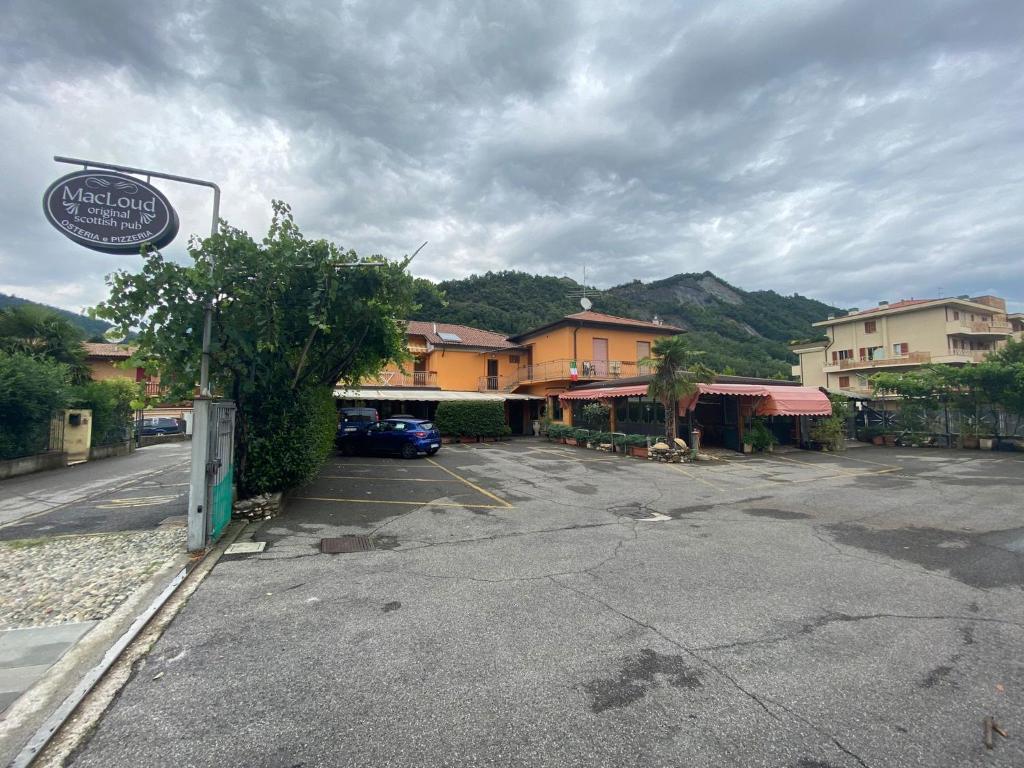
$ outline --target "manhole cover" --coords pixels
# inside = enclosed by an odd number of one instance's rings
[[[244,542],[237,542],[232,544],[225,549],[224,555],[251,554],[262,553],[265,549],[266,545],[266,541],[248,541]]]
[[[372,541],[366,536],[351,535],[338,537],[321,539],[321,552],[327,554],[337,554],[348,553],[372,550],[374,547]]]

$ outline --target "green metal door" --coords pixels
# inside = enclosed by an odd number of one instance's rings
[[[209,543],[216,541],[230,521],[233,503],[233,471],[235,404],[230,401],[212,402],[210,409],[208,472]]]

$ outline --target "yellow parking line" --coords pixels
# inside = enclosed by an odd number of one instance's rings
[[[699,481],[720,492],[724,491],[725,489],[700,477],[700,476],[692,473],[684,469],[678,464],[668,464],[668,466],[681,472],[692,479]]]
[[[439,464],[429,457],[425,460],[458,480],[476,491],[498,502],[506,507],[512,506],[509,502],[482,488],[463,477]]]
[[[292,498],[298,500],[308,500],[372,504],[412,505],[417,506],[436,506],[475,509],[508,509],[512,508],[510,504],[496,505],[464,504],[458,503],[427,501],[399,501],[322,497],[297,496]]]

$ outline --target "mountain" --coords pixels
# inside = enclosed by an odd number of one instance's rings
[[[788,341],[818,335],[810,324],[838,311],[836,307],[796,294],[787,297],[770,290],[747,291],[734,287],[710,272],[681,274],[646,284],[638,280],[601,291],[587,289],[596,311],[644,320],[657,316],[668,323],[686,329],[693,348],[704,351],[703,361],[716,371],[790,379],[790,365],[798,361],[788,350]],[[521,272],[501,271],[433,284],[421,279],[417,281],[417,300],[421,306],[411,319],[460,323],[508,334],[522,332],[580,310],[578,299],[567,296],[583,288],[572,278],[534,275]]]
[[[66,310],[27,300],[16,296],[0,293],[0,310],[10,306],[28,304],[43,307],[56,313],[81,329],[87,338],[102,335],[104,331],[111,327],[109,323],[83,315],[76,314]]]

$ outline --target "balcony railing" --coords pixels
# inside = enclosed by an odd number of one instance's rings
[[[376,376],[365,379],[364,386],[389,387],[437,387],[437,371],[414,371],[410,373],[404,373],[396,371],[383,371]]]
[[[478,378],[478,391],[484,392],[489,391],[509,391],[519,383],[515,376],[503,375],[505,376],[483,376]]]
[[[963,361],[979,363],[984,361],[988,355],[996,350],[974,350],[953,348],[948,353],[940,362],[959,362]]]
[[[875,359],[870,359],[865,357],[848,359],[838,361],[838,369],[843,370],[895,366],[900,366],[926,364],[931,362],[931,354],[927,352],[909,352],[908,354]]]
[[[1011,325],[1006,321],[999,320],[985,321],[971,321],[962,319],[947,322],[947,335],[966,334],[993,335],[999,336],[1012,334]]]
[[[582,380],[605,380],[647,375],[653,373],[653,367],[640,364],[634,361],[598,360],[577,360],[577,379]],[[570,359],[559,359],[520,367],[517,372],[517,384],[525,383],[572,379]]]

